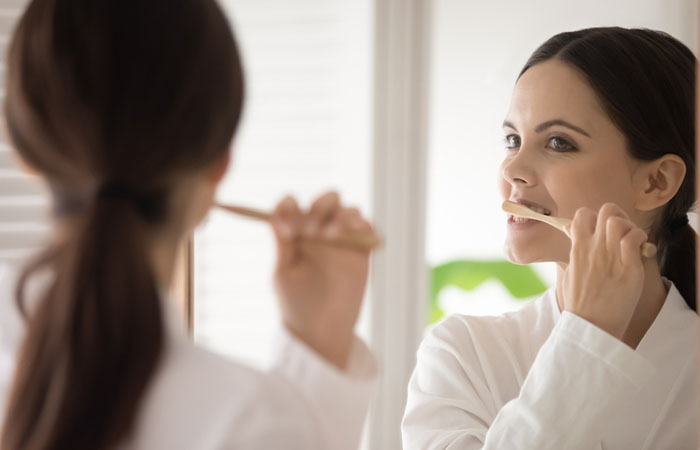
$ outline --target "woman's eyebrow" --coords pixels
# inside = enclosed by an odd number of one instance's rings
[[[518,131],[516,127],[515,127],[513,123],[509,122],[508,120],[504,120],[503,124],[502,125],[503,128],[507,127],[511,128],[516,131]]]
[[[558,125],[566,127],[583,135],[587,137],[591,137],[586,131],[581,128],[567,122],[563,120],[558,119],[554,119],[543,123],[539,125],[535,128],[535,132],[539,133],[552,126]]]
[[[539,133],[552,126],[558,125],[566,127],[571,129],[587,137],[591,137],[586,131],[581,128],[560,119],[555,119],[543,123],[539,125],[535,128],[535,132]],[[502,127],[507,127],[511,128],[516,131],[518,131],[514,124],[508,120],[504,120]]]

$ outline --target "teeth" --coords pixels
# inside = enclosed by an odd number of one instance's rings
[[[529,206],[529,210],[530,209],[541,214],[548,215],[552,214],[550,213],[552,212],[546,209],[532,206]]]
[[[530,220],[530,219],[514,216],[512,216],[514,222],[519,223],[525,222]]]

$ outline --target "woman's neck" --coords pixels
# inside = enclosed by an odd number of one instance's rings
[[[667,291],[662,280],[658,264],[653,257],[644,261],[644,284],[640,298],[629,325],[622,339],[624,343],[635,349],[646,333],[658,315],[664,303],[667,296]],[[557,272],[556,293],[557,301],[560,311],[564,310],[562,298],[562,285],[563,273],[566,268],[566,264],[558,264]]]
[[[184,240],[176,238],[170,238],[156,241],[151,249],[151,253],[152,257],[155,275],[158,281],[159,285],[171,289],[175,273],[175,269],[178,261],[181,256],[179,251],[182,249]]]

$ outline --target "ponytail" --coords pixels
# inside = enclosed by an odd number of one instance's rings
[[[666,220],[659,233],[658,246],[658,258],[661,275],[672,281],[691,309],[697,312],[696,299],[696,247],[697,235],[688,222],[687,214],[680,219],[672,221]]]
[[[50,249],[35,263],[27,267],[18,284],[18,304],[27,314],[28,329],[21,351],[5,424],[2,445],[2,450],[67,449],[108,449],[120,444],[131,429],[143,394],[157,367],[163,344],[163,330],[158,287],[146,243],[147,222],[134,203],[124,196],[109,195],[99,198],[75,219],[70,236]],[[23,294],[25,284],[42,269],[49,269],[51,281],[35,311],[27,313]]]
[[[20,354],[0,440],[1,450],[111,449],[123,443],[137,419],[139,407],[158,366],[165,342],[159,287],[148,239],[184,235],[189,231],[187,203],[197,201],[181,186],[184,181],[219,162],[227,153],[241,115],[244,92],[243,73],[235,40],[224,12],[215,0],[161,0],[134,2],[81,0],[31,0],[16,27],[7,54],[7,86],[4,107],[8,135],[19,156],[44,178],[53,191],[57,216],[69,225],[51,247],[25,269],[18,286],[18,302],[27,319],[27,333]],[[23,299],[24,286],[47,273],[49,282],[39,298]],[[166,208],[166,200],[183,192],[178,208]],[[120,183],[106,183],[97,193],[95,187],[111,179]],[[168,191],[153,191],[154,186]]]

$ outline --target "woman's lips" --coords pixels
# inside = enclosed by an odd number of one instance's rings
[[[508,215],[507,222],[507,226],[509,230],[521,230],[528,229],[537,225],[541,221],[523,218],[512,215]],[[510,201],[523,205],[535,212],[545,215],[551,215],[552,211],[534,202],[523,198],[512,198]]]
[[[518,218],[516,219],[513,215],[509,215],[507,221],[508,229],[517,230],[526,229],[541,223],[543,222],[531,219]]]
[[[529,200],[521,198],[514,198],[508,200],[515,203],[521,204],[538,213],[546,215],[551,215],[552,211],[548,209],[543,206]]]

